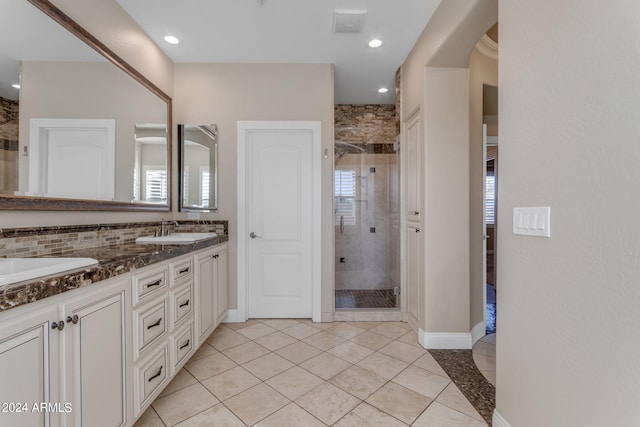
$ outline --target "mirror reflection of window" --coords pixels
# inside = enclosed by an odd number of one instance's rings
[[[156,204],[167,203],[168,197],[167,158],[166,153],[167,133],[165,124],[136,124],[135,129],[135,141],[136,147],[134,153],[134,159],[133,202],[158,203]]]
[[[181,160],[181,210],[215,210],[217,206],[216,192],[217,188],[216,176],[217,162],[217,127],[213,125],[179,125]]]

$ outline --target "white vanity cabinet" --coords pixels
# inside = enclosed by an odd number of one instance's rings
[[[59,335],[63,331],[52,330],[52,323],[58,320],[58,307],[54,305],[40,308],[27,313],[14,316],[8,319],[6,315],[0,318],[0,376],[2,383],[0,390],[0,425],[20,427],[47,426],[60,426],[60,414],[44,411],[33,411],[33,405],[42,402],[60,402]]]
[[[196,309],[196,334],[198,346],[204,342],[226,315],[228,309],[227,244],[224,243],[200,252],[195,255],[196,270],[195,283],[197,304]]]
[[[129,283],[126,279],[105,287],[101,287],[90,293],[70,300],[62,305],[62,318],[65,323],[64,333],[65,401],[71,404],[73,410],[67,414],[67,426],[126,426],[128,421],[126,397],[130,394],[127,390],[127,332],[126,327],[129,323],[130,303],[126,300]]]

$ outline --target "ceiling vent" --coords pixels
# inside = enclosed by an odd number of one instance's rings
[[[333,33],[358,33],[362,30],[367,13],[367,10],[334,10],[333,25]]]

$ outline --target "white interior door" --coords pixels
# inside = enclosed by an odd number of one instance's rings
[[[314,139],[319,136],[309,129],[287,128],[286,123],[277,128],[246,130],[244,141],[245,148],[246,170],[244,242],[246,257],[247,318],[310,318],[313,313],[313,287],[315,270],[314,265],[314,224],[318,219],[314,212]]]

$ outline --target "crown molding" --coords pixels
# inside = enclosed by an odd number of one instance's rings
[[[498,44],[494,41],[485,33],[480,39],[476,45],[476,49],[480,52],[479,53],[494,60],[498,60]]]

